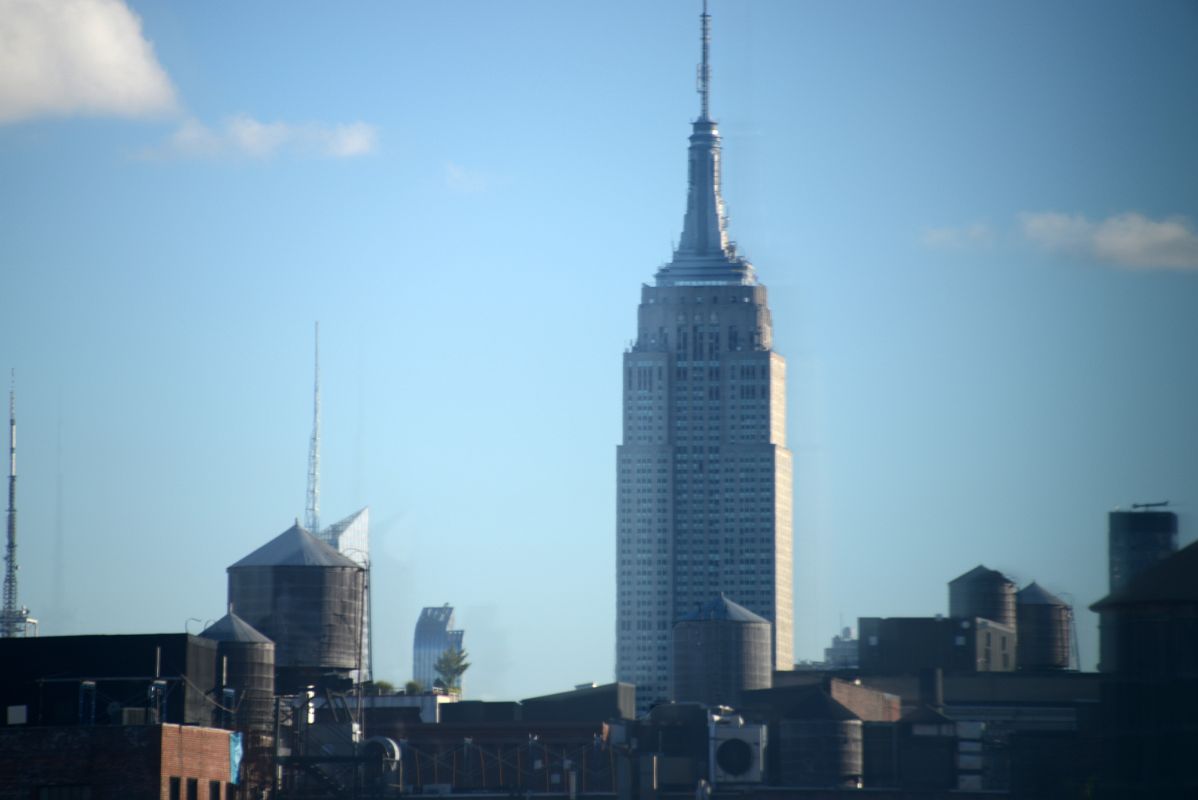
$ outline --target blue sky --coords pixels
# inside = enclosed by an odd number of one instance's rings
[[[21,596],[49,634],[173,630],[223,614],[226,567],[302,515],[311,406],[311,325],[321,320],[324,411],[322,511],[328,521],[370,504],[374,525],[376,674],[399,682],[409,677],[412,628],[422,605],[455,603],[474,665],[465,682],[469,695],[511,699],[611,678],[614,658],[614,449],[619,440],[621,350],[633,335],[639,288],[668,256],[684,212],[686,135],[696,110],[697,2],[203,3],[1,1],[0,80],[0,364],[18,372]],[[713,114],[720,121],[731,232],[770,289],[777,349],[789,359],[789,437],[796,460],[796,646],[800,658],[817,658],[843,618],[945,612],[948,580],[980,563],[1076,599],[1082,664],[1094,666],[1098,638],[1087,605],[1105,594],[1105,512],[1121,504],[1169,498],[1183,515],[1183,544],[1198,533],[1198,156],[1198,8],[1192,3],[713,2]]]

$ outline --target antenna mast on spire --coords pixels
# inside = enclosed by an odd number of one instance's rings
[[[709,100],[711,73],[709,56],[710,44],[710,14],[708,13],[707,0],[704,0],[701,18],[701,62],[698,68],[697,83],[697,90],[701,97],[701,120],[709,120]]]
[[[3,592],[4,609],[0,613],[0,637],[6,638],[26,635],[30,624],[36,625],[36,621],[29,618],[27,608],[18,606],[18,593],[16,547],[16,517],[15,500],[16,478],[16,433],[15,410],[15,370],[13,370],[10,392],[10,467],[8,487],[7,530]]]
[[[319,321],[315,325],[315,342],[314,405],[313,426],[310,444],[308,464],[307,497],[305,519],[305,527],[315,535],[319,533],[319,461],[320,439],[320,377],[319,354]]]

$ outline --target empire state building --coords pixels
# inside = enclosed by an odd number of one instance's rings
[[[721,139],[708,107],[710,18],[704,7],[699,88],[701,107],[689,140],[689,184],[682,236],[671,261],[657,271],[654,284],[642,286],[636,339],[623,358],[623,439],[617,450],[617,679],[637,684],[640,706],[671,697],[673,624],[720,593],[772,623],[774,665],[781,670],[793,668],[793,610],[792,459],[785,437],[785,358],[772,350],[772,328],[766,288],[757,281],[754,269],[729,240],[720,185]]]

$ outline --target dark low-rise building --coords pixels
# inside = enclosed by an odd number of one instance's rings
[[[741,710],[747,720],[769,724],[768,776],[771,784],[792,787],[859,788],[862,778],[862,718],[850,708],[836,699],[822,685],[746,692]]]
[[[47,798],[99,800],[182,800],[186,798],[229,800],[238,797],[236,748],[231,746],[231,731],[191,725],[117,725],[15,726],[0,727],[0,800],[25,800]]]
[[[8,709],[6,722],[37,726],[60,725],[93,725],[166,722],[191,725],[212,725],[220,722],[217,707],[220,680],[217,642],[183,633],[159,634],[93,635],[0,639],[0,705]]]
[[[569,691],[523,699],[520,703],[522,719],[529,722],[547,721],[560,722],[602,722],[614,719],[630,719],[635,717],[636,687],[623,681],[600,685],[581,685]]]
[[[1198,543],[1192,544],[1130,579],[1123,587],[1090,607],[1100,615],[1102,692],[1101,711],[1102,770],[1099,797],[1107,798],[1198,797],[1198,774],[1190,760],[1198,749]]]
[[[938,668],[946,672],[982,672],[1014,670],[1016,665],[1016,634],[1013,628],[982,618],[934,617],[909,618],[859,618],[860,672],[864,674],[917,674],[925,670]]]
[[[918,674],[871,674],[840,670],[831,672],[776,672],[774,693],[804,687],[829,687],[831,695],[863,719],[864,787],[900,786],[904,775],[917,775],[920,770],[907,763],[907,746],[913,747],[911,759],[931,758],[937,748],[952,749],[944,742],[903,737],[931,735],[930,728],[902,729],[893,723],[900,708],[908,724],[918,720],[920,709],[930,708],[957,726],[956,752],[963,760],[956,773],[957,789],[980,786],[983,791],[1010,792],[1013,798],[1051,798],[1079,796],[1080,787],[1092,784],[1098,771],[1092,732],[1100,695],[1100,675],[1067,671],[965,672],[943,674],[939,680],[930,680],[935,671]]]

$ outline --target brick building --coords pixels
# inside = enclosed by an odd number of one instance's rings
[[[231,732],[214,728],[167,724],[159,725],[111,725],[47,727],[0,726],[0,800],[233,800],[237,795],[232,772]]]

